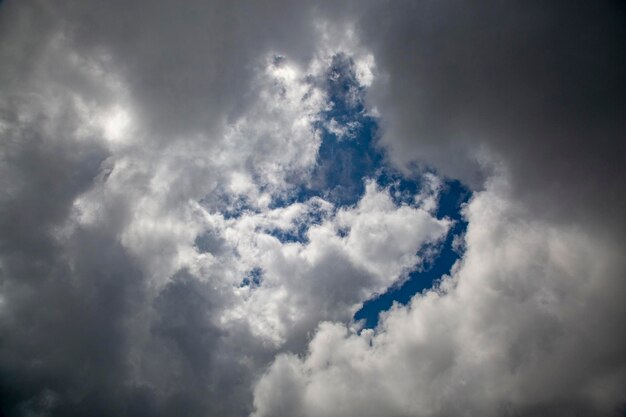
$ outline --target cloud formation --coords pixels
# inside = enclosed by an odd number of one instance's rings
[[[340,323],[322,322],[304,356],[280,355],[255,389],[255,416],[343,416],[538,415],[614,415],[624,400],[622,383],[626,377],[626,364],[621,326],[625,308],[621,299],[624,262],[620,252],[578,230],[519,217],[507,183],[499,180],[488,183],[486,190],[476,195],[466,209],[469,226],[466,236],[467,250],[451,276],[446,278],[438,289],[414,297],[407,307],[398,306],[386,313],[378,327],[357,333]]]
[[[620,415],[626,402],[626,341],[620,326],[626,316],[620,295],[624,293],[624,155],[623,8],[611,3],[572,6],[482,3],[473,8],[453,2],[260,2],[195,1],[185,2],[62,1],[54,5],[29,0],[0,3],[0,316],[0,414],[11,416],[120,416],[529,415]],[[464,212],[468,233],[454,237],[462,257],[436,287],[382,314],[378,328],[366,329],[352,318],[365,301],[402,283],[415,270],[426,270],[455,224],[442,214],[441,190],[450,178],[459,179],[475,191]]]
[[[384,116],[387,132],[382,141],[388,146],[392,159],[402,166],[417,162],[436,166],[439,171],[480,188],[489,172],[485,159],[499,158],[511,173],[510,181],[517,198],[551,220],[584,221],[612,216],[611,227],[625,227],[621,214],[625,205],[622,189],[626,186],[624,136],[626,129],[622,115],[626,108],[623,72],[626,63],[623,42],[625,36],[624,7],[614,2],[568,5],[558,2],[530,5],[524,2],[505,3],[484,0],[475,6],[456,1],[376,2],[362,13],[358,26],[358,34],[372,50],[382,77],[373,86],[373,102]]]

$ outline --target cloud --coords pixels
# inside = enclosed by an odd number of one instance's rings
[[[185,8],[119,8],[113,3],[84,5],[67,2],[53,10],[37,3],[7,4],[2,15],[6,22],[2,53],[10,63],[1,74],[6,93],[0,101],[2,120],[2,220],[0,325],[3,333],[0,388],[2,413],[13,415],[163,415],[182,412],[188,415],[245,415],[251,410],[253,381],[279,350],[302,349],[320,320],[348,320],[364,299],[386,288],[423,261],[415,255],[423,244],[436,244],[447,232],[448,224],[416,206],[396,206],[386,190],[371,183],[357,207],[340,208],[318,197],[275,208],[276,199],[289,197],[315,169],[321,138],[317,125],[324,110],[330,107],[325,79],[336,52],[326,46],[309,53],[300,48],[320,33],[306,10],[285,11],[302,32],[302,43],[257,34],[277,25],[273,14],[245,28],[255,9],[220,11],[243,21],[238,32],[219,16],[213,16],[214,6],[198,4]],[[195,33],[185,19],[214,18],[219,27],[207,22],[206,32]],[[372,58],[356,59],[360,77],[367,81]],[[373,260],[369,259],[377,247],[386,249]],[[221,36],[225,45],[206,40]],[[387,229],[405,233],[401,240]],[[188,17],[170,19],[172,11]],[[296,241],[282,239],[292,233]]]
[[[490,171],[488,159],[499,159],[511,173],[510,180],[518,199],[553,221],[596,221],[596,227],[624,228],[622,190],[626,182],[624,166],[624,119],[618,116],[626,107],[622,73],[626,63],[621,40],[625,36],[624,8],[616,3],[583,4],[567,7],[558,2],[533,6],[524,2],[502,3],[486,1],[470,6],[457,1],[374,2],[357,14],[356,32],[375,55],[378,75],[369,97],[382,116],[384,133],[382,141],[389,150],[391,159],[401,166],[418,163],[435,167],[440,172],[479,188]],[[611,216],[611,222],[605,223],[601,220]]]
[[[12,415],[313,415],[514,414],[609,414],[624,403],[624,341],[620,334],[623,263],[618,249],[623,247],[623,124],[616,116],[623,107],[620,44],[623,27],[610,5],[561,11],[547,7],[486,5],[473,10],[450,3],[324,3],[194,1],[174,5],[168,2],[66,1],[54,5],[30,0],[0,4],[0,310],[0,414]],[[364,330],[351,319],[364,301],[400,282],[434,256],[454,224],[436,215],[445,176],[461,178],[478,192],[467,209],[468,235],[454,238],[465,254],[441,287],[385,314],[376,330]],[[390,162],[403,171],[414,189],[376,181]],[[412,168],[417,163],[433,169],[418,178]]]
[[[408,206],[396,206],[387,189],[380,189],[371,181],[367,186],[365,194],[356,207],[336,210],[331,204],[320,199],[314,199],[304,204],[278,209],[265,213],[244,215],[237,219],[224,221],[217,219],[228,244],[236,250],[243,264],[242,271],[258,268],[262,271],[262,283],[258,286],[246,286],[238,292],[246,302],[225,313],[229,320],[243,320],[251,324],[253,332],[279,346],[283,344],[293,350],[301,349],[308,335],[322,319],[348,321],[364,300],[384,290],[424,261],[416,252],[426,245],[436,245],[445,237],[450,225],[449,220],[438,220],[422,209]],[[281,241],[276,229],[287,231],[299,225],[308,225],[303,241]],[[322,217],[312,225],[308,217],[317,213]]]
[[[620,330],[625,308],[618,294],[623,293],[624,285],[620,278],[624,263],[619,251],[586,230],[548,224],[544,220],[530,219],[519,215],[508,184],[501,179],[494,179],[483,192],[476,194],[465,211],[468,221],[465,256],[439,288],[414,297],[407,307],[397,306],[384,315],[378,328],[358,333],[340,323],[322,322],[310,343],[306,356],[280,354],[255,389],[255,416],[299,415],[304,416],[461,415],[614,415],[625,399],[621,389],[626,379],[626,365],[623,354],[626,342]]]
[[[289,188],[285,176],[301,177],[313,164],[319,140],[310,125],[324,97],[306,81],[307,73],[295,59],[270,66],[273,54],[290,50],[264,37],[248,35],[275,25],[265,18],[257,22],[268,27],[239,31],[215,12],[214,5],[197,3],[187,11],[177,8],[176,13],[206,20],[206,33],[198,35],[184,20],[169,18],[172,11],[153,3],[136,8],[110,3],[64,3],[53,9],[39,2],[2,4],[2,59],[0,111],[1,158],[0,237],[0,325],[2,332],[0,371],[1,413],[11,415],[167,415],[176,411],[191,415],[246,415],[251,403],[251,383],[257,370],[269,362],[275,352],[256,338],[245,321],[226,328],[220,320],[226,310],[241,304],[232,281],[243,278],[236,255],[224,245],[222,254],[198,253],[193,242],[206,230],[205,213],[219,211],[226,202],[215,196],[247,196],[254,207],[266,208],[272,195]],[[250,10],[249,22],[269,9]],[[219,9],[239,20],[243,13]],[[258,39],[257,46],[242,39]]]

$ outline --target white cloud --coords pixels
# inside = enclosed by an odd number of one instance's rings
[[[308,346],[307,356],[280,355],[255,389],[256,416],[300,415],[304,416],[457,415],[533,415],[538,409],[542,415],[611,415],[625,398],[621,388],[626,381],[626,362],[618,359],[625,348],[623,338],[618,336],[625,307],[619,295],[625,287],[619,278],[624,262],[620,253],[589,232],[565,226],[555,226],[525,216],[510,198],[507,184],[502,179],[493,179],[486,191],[477,194],[467,208],[469,227],[466,238],[467,250],[455,273],[436,290],[414,297],[408,306],[395,308],[385,314],[377,330],[356,334],[341,323],[323,323]]]
[[[393,202],[387,189],[380,189],[371,181],[367,186],[365,194],[356,207],[334,210],[331,204],[316,197],[305,204],[297,204],[257,214],[250,213],[233,220],[220,220],[222,233],[229,245],[235,249],[243,265],[238,268],[242,273],[257,266],[263,270],[263,282],[259,287],[244,287],[238,292],[245,302],[225,311],[225,320],[243,320],[251,323],[254,332],[278,346],[293,339],[300,342],[322,320],[330,319],[348,321],[361,304],[375,293],[383,291],[423,261],[416,253],[425,245],[438,243],[447,233],[449,221],[438,220],[422,209],[406,206],[397,207]],[[309,224],[305,242],[283,242],[269,233],[276,229],[294,233],[299,226]],[[323,220],[318,224],[311,224],[310,215],[316,212]]]

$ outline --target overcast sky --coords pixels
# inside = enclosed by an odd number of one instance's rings
[[[623,416],[626,411],[626,61],[626,9],[620,2],[436,1],[322,1],[8,0],[0,1],[0,416],[203,416],[298,417]]]

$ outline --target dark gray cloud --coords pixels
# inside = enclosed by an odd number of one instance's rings
[[[625,9],[620,2],[570,3],[556,1],[543,3],[485,1],[474,4],[452,1],[423,1],[419,2],[377,2],[363,13],[358,25],[365,43],[373,48],[379,69],[386,79],[375,87],[374,101],[386,121],[387,133],[382,141],[391,148],[392,158],[402,164],[418,161],[436,167],[444,174],[463,179],[479,189],[486,173],[479,160],[482,147],[503,160],[520,200],[533,205],[534,212],[542,212],[554,220],[593,221],[611,216],[610,228],[624,225],[621,214],[625,206],[623,191],[626,186],[626,157],[625,138],[626,84],[623,77],[626,66],[626,40]]]
[[[9,415],[26,415],[30,412],[44,416],[48,411],[54,415],[114,415],[124,406],[121,386],[127,375],[126,351],[127,333],[125,321],[142,298],[141,273],[118,244],[104,233],[97,231],[79,231],[64,249],[51,242],[45,257],[23,252],[12,256],[3,253],[2,287],[4,296],[2,327],[2,411]],[[49,401],[39,402],[48,395]],[[47,239],[42,233],[39,239]],[[72,263],[64,262],[68,257]]]
[[[133,97],[138,103],[140,114],[155,135],[170,140],[178,135],[213,131],[220,126],[224,118],[234,118],[246,107],[249,82],[263,55],[270,51],[287,55],[293,60],[306,62],[314,50],[312,8],[286,1],[232,2],[194,0],[181,5],[167,2],[111,2],[107,1],[79,2],[65,2],[57,12],[64,18],[61,22],[70,37],[77,52],[101,60],[111,55],[113,68],[127,82]]]
[[[75,106],[60,101],[54,115],[38,109],[40,103],[13,98],[3,102],[2,115],[3,124],[1,162],[3,195],[0,199],[0,280],[2,291],[0,391],[2,413],[8,415],[112,415],[122,407],[120,383],[127,373],[126,354],[127,331],[125,321],[143,297],[141,283],[143,275],[136,264],[116,240],[114,222],[106,229],[76,229],[70,235],[65,231],[75,198],[97,182],[101,166],[109,152],[92,137],[77,138],[73,133],[82,123]]]

